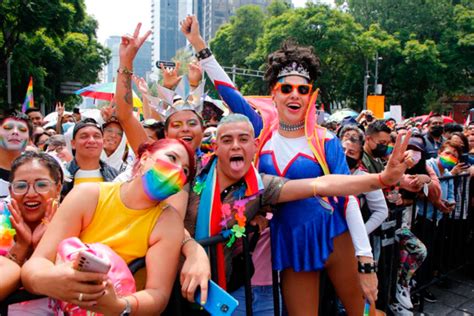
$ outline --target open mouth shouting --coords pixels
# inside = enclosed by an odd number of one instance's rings
[[[38,210],[41,205],[41,202],[35,201],[26,201],[28,202],[24,202],[23,205],[24,209],[30,212],[34,212]]]
[[[237,155],[232,155],[230,158],[230,167],[232,171],[237,172],[242,171],[242,170],[244,167],[244,163],[245,163],[243,155],[235,154]]]
[[[193,138],[192,136],[182,136],[180,139],[185,142],[189,144],[190,145],[192,144]]]
[[[289,103],[288,102],[287,107],[290,111],[291,112],[298,112],[300,110],[301,106],[301,104],[295,103]]]

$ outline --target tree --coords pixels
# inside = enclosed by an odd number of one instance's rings
[[[392,104],[402,104],[407,114],[427,112],[440,104],[439,99],[459,93],[465,93],[473,86],[474,40],[474,2],[467,0],[402,0],[398,1],[378,0],[349,0],[349,10],[358,22],[367,27],[373,23],[378,23],[382,29],[393,35],[401,43],[401,49],[383,60],[380,75],[381,80],[384,84],[388,101]]]
[[[0,97],[0,102],[6,105],[6,71],[8,60],[11,59],[12,89],[13,105],[22,103],[30,75],[34,80],[35,103],[44,103],[50,107],[55,100],[72,100],[71,96],[60,95],[60,83],[64,81],[76,81],[86,85],[96,82],[99,71],[108,61],[110,52],[97,42],[96,32],[97,22],[85,13],[84,0],[33,0],[29,1],[5,0],[0,3],[0,14],[2,26],[2,32],[0,36],[0,63],[1,71],[0,88],[3,92]]]
[[[223,25],[218,31],[214,39],[210,42],[210,46],[217,59],[221,61],[224,66],[231,66],[235,65],[242,68],[247,68],[246,57],[254,51],[256,47],[256,40],[262,35],[264,24],[266,17],[260,6],[254,5],[247,5],[241,7],[236,11],[236,15],[231,18],[229,23]],[[236,83],[238,87],[243,87],[242,93],[251,93],[251,91],[245,90],[246,84],[249,80],[248,78],[237,78]]]

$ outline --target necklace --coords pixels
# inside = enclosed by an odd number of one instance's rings
[[[304,128],[305,122],[303,121],[300,122],[295,124],[289,124],[282,121],[279,121],[279,127],[284,131],[289,131],[289,132],[293,131],[297,131],[303,128]]]

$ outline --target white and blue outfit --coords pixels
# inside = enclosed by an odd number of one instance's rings
[[[350,209],[352,216],[351,234],[356,250],[356,255],[372,257],[370,245],[357,202],[354,198],[339,198],[331,200],[333,211],[323,206],[319,198],[310,198],[297,201],[278,204],[270,223],[271,231],[273,269],[280,271],[291,267],[294,271],[315,271],[323,269],[326,261],[333,250],[333,239],[348,230],[348,224],[345,217]],[[283,177],[291,179],[315,178],[324,174],[310,149],[305,137],[297,138],[285,138],[275,130],[270,139],[264,144],[260,157],[258,168],[259,172]],[[201,60],[202,67],[213,81],[219,93],[233,112],[245,115],[250,119],[255,130],[255,135],[259,135],[263,128],[263,122],[260,116],[248,103],[235,87],[230,79],[217,62],[213,56]],[[331,174],[350,174],[340,142],[332,133],[327,131],[324,142],[327,163]]]

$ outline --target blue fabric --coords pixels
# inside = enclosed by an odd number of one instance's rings
[[[274,316],[274,308],[272,286],[252,286],[252,300],[253,316]],[[239,305],[232,315],[235,316],[245,316],[246,314],[245,292],[245,288],[243,286],[237,290],[229,294],[239,301]],[[281,313],[281,308],[282,300],[280,296],[280,315]]]
[[[332,214],[320,204],[319,199],[311,198],[297,201],[279,204],[270,223],[272,243],[272,254],[273,268],[280,271],[290,267],[297,271],[315,271],[323,269],[326,261],[333,250],[333,239],[348,230],[344,210],[346,198],[338,198],[338,202],[330,201],[335,210]],[[323,175],[322,169],[317,162],[304,156],[298,156],[281,176],[291,179],[313,178]],[[325,146],[326,155],[331,173],[348,174],[349,172],[343,151],[337,138],[333,138],[326,141]],[[270,153],[266,153],[260,156],[259,171],[267,174],[278,175]]]
[[[254,128],[255,132],[255,136],[258,137],[263,127],[263,121],[259,114],[251,107],[239,91],[234,88],[224,85],[216,85],[216,88],[222,98],[230,108],[233,113],[238,113],[247,116],[251,122]]]
[[[196,240],[200,240],[206,238],[210,236],[210,224],[211,212],[213,200],[213,191],[215,188],[213,181],[216,168],[215,167],[217,163],[217,159],[214,159],[211,166],[206,178],[202,192],[197,215],[197,220],[195,236]]]
[[[449,180],[440,180],[441,192],[441,199],[450,202],[455,202],[454,197],[454,185],[453,178]],[[426,163],[429,166],[434,170],[438,178],[446,176],[451,176],[451,173],[445,169],[443,174],[441,174],[440,170],[437,164],[437,159],[432,158],[426,161]],[[434,205],[428,201],[427,206],[426,215],[426,219],[433,220],[434,212]],[[421,215],[425,214],[423,209],[424,207],[424,200],[417,200],[417,213]],[[438,221],[443,218],[443,213],[438,210],[436,215],[436,220]]]

